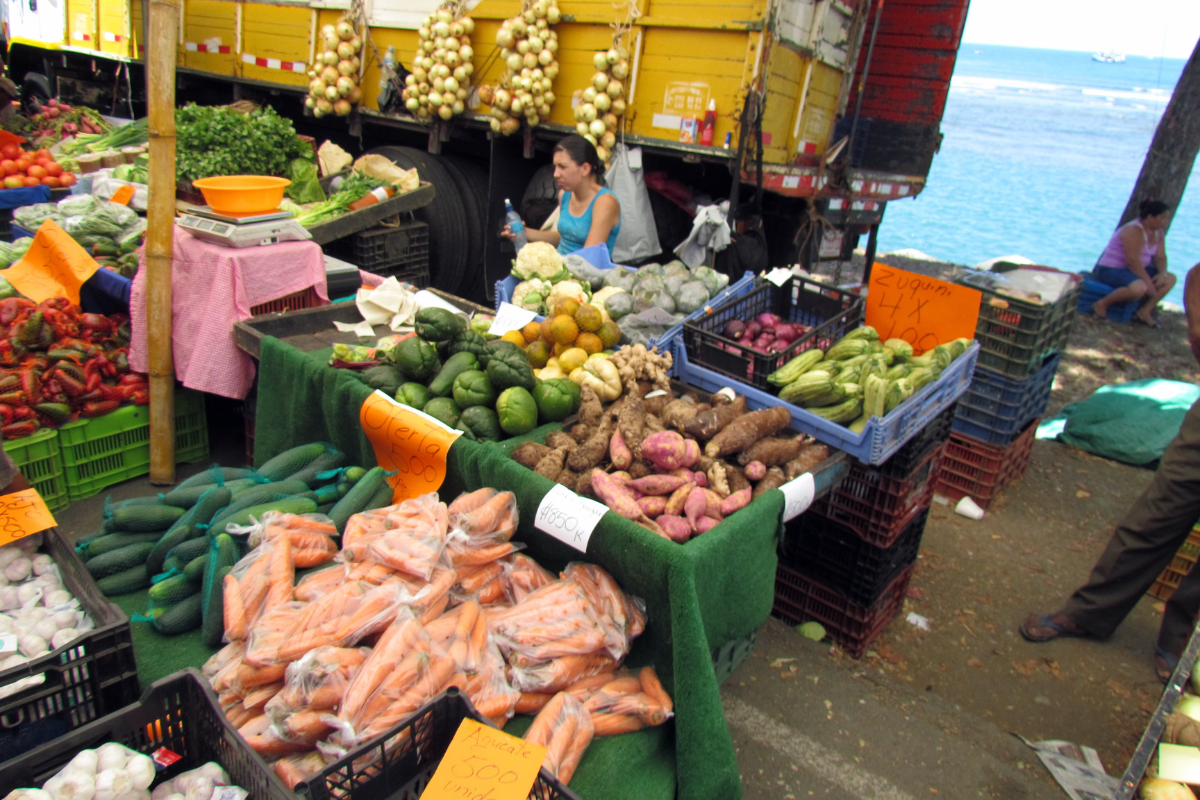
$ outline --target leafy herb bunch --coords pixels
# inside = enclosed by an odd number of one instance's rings
[[[291,121],[280,116],[270,106],[245,113],[223,106],[203,106],[190,104],[176,111],[176,153],[177,179],[189,181],[205,177],[227,175],[259,175],[282,176],[287,174],[290,161],[295,158],[314,158],[311,147],[298,138]]]

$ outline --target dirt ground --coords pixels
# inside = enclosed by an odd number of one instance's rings
[[[1009,731],[1033,739],[1065,739],[1097,748],[1110,774],[1120,776],[1162,691],[1153,671],[1153,646],[1163,605],[1147,595],[1109,642],[1067,639],[1036,646],[1021,639],[1016,626],[1030,611],[1053,611],[1087,576],[1115,525],[1152,477],[1151,471],[1118,464],[1051,441],[1037,441],[1025,478],[1006,489],[984,519],[977,522],[954,514],[948,505],[934,504],[905,608],[860,662],[831,649],[831,657],[850,672],[865,672],[937,695]],[[1159,331],[1140,325],[1117,325],[1082,316],[1077,317],[1056,379],[1048,414],[1089,395],[1099,385],[1156,377],[1200,383],[1200,371],[1188,347],[1183,314],[1164,309]],[[927,632],[904,620],[910,611],[929,619]],[[930,274],[944,274],[950,265],[928,264]]]

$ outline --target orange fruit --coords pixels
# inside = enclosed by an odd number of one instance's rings
[[[549,344],[542,340],[538,340],[530,343],[525,347],[525,351],[530,364],[533,368],[538,369],[544,368],[551,354],[551,348]]]
[[[610,320],[602,323],[596,333],[602,343],[604,349],[610,349],[615,347],[620,341],[622,335],[619,327],[616,322]]]
[[[550,323],[550,334],[549,339],[556,344],[572,345],[579,333],[579,327],[571,316],[561,314],[554,317]]]
[[[561,357],[569,350],[575,347],[574,343],[568,343],[564,344],[560,343],[553,344],[552,352],[554,357]]]
[[[597,331],[603,322],[603,316],[597,307],[587,303],[580,305],[573,317],[576,323],[581,331],[593,332]]]
[[[574,316],[580,305],[577,300],[570,298],[565,298],[557,302],[553,310],[555,315],[561,315]]]
[[[520,331],[508,331],[500,337],[502,340],[510,342],[518,346],[523,348],[526,344],[525,338]]]
[[[526,342],[531,343],[537,340],[541,334],[541,324],[536,321],[532,321],[525,326],[521,331]]]
[[[601,338],[594,333],[589,332],[579,333],[576,339],[575,346],[582,349],[590,355],[601,352],[604,348]]]

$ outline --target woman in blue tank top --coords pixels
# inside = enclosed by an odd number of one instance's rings
[[[603,185],[602,167],[595,147],[581,135],[573,134],[561,140],[555,148],[553,158],[555,179],[559,187],[560,213],[556,231],[544,231],[525,228],[528,241],[544,241],[556,246],[561,254],[566,255],[586,247],[602,243],[606,244],[611,258],[620,228],[620,205],[615,195]],[[511,232],[506,226],[505,235],[511,237]]]

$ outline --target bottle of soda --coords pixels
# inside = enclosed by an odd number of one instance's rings
[[[513,234],[513,242],[515,250],[519,252],[522,247],[527,243],[527,238],[522,220],[520,216],[514,209],[509,199],[505,198],[506,222]]]

